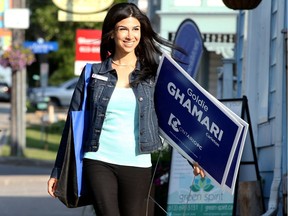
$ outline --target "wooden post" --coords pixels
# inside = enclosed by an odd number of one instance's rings
[[[264,208],[262,204],[262,196],[260,186],[260,182],[258,181],[253,181],[247,182],[239,182],[238,193],[238,198],[237,202],[238,202],[237,206],[239,207],[240,214],[238,215],[248,215],[259,216],[263,214],[264,212]]]

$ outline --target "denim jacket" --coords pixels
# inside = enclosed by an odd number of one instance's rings
[[[117,80],[117,76],[116,72],[111,65],[111,58],[109,58],[101,63],[92,65],[92,74],[87,89],[87,94],[86,109],[90,111],[89,123],[86,140],[84,143],[84,150],[87,152],[91,151],[96,152],[99,147],[99,140],[103,124],[108,103],[115,88]],[[139,106],[139,153],[150,153],[162,147],[162,143],[159,135],[158,122],[154,106],[154,91],[155,83],[153,79],[148,79],[150,80],[143,81],[136,86],[132,88]],[[54,167],[52,171],[51,177],[59,178],[64,158],[66,144],[67,142],[68,131],[70,127],[70,111],[80,110],[81,108],[83,96],[83,90],[85,86],[84,73],[84,69],[80,76],[71,100],[66,122],[63,132]],[[140,63],[137,61],[136,69],[129,75],[130,83],[135,79],[140,71]]]

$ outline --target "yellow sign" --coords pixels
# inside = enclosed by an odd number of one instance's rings
[[[0,50],[3,49],[1,50],[6,50],[11,46],[12,42],[12,31],[3,29],[0,29]]]
[[[85,14],[92,13],[96,13],[104,10],[108,8],[114,1],[112,0],[52,0],[55,5],[60,9],[71,13]]]
[[[63,22],[67,21],[78,22],[103,22],[104,19],[107,13],[107,11],[99,12],[100,13],[88,14],[81,14],[69,13],[62,11],[59,10],[58,13],[58,21]]]

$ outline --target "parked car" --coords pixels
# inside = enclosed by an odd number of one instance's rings
[[[10,101],[11,97],[11,88],[6,82],[0,81],[0,101]]]
[[[73,92],[76,86],[79,77],[75,77],[57,86],[37,87],[29,89],[28,94],[28,98],[32,106],[39,107],[40,104],[51,104],[57,107],[65,107],[69,106]]]

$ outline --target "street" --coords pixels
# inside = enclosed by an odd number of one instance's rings
[[[46,164],[43,166],[39,165],[20,165],[21,161],[17,164],[12,164],[16,162],[6,163],[2,157],[0,163],[0,216],[13,216],[17,215],[26,216],[75,216],[94,216],[93,210],[90,206],[81,208],[71,209],[66,208],[59,200],[50,197],[47,192],[47,182],[51,169]]]
[[[14,215],[24,216],[91,216],[95,215],[91,206],[73,209],[69,209],[57,199],[51,198],[47,191],[47,183],[51,170],[53,166],[53,162],[44,162],[25,159],[6,157],[0,157],[0,216],[16,216]],[[4,103],[0,102],[0,153],[1,151],[1,144],[6,143],[4,139],[8,138],[5,133],[9,132],[10,122],[9,118],[10,112],[10,103]]]

